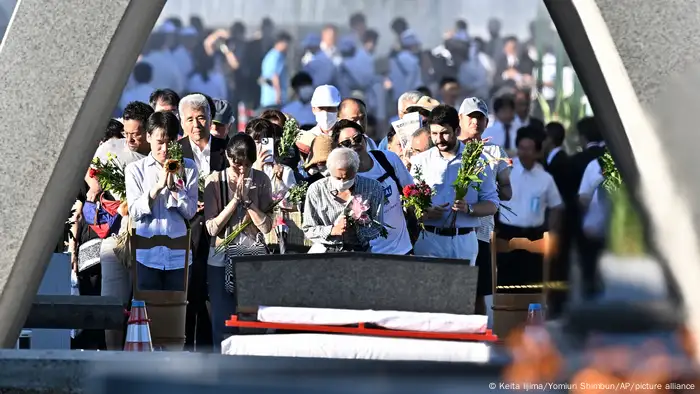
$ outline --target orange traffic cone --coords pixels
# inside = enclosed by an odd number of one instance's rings
[[[129,317],[124,351],[143,352],[149,352],[153,351],[153,346],[150,332],[149,321],[146,313],[145,302],[143,301],[132,300],[132,308]]]

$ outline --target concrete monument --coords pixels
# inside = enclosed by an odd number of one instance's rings
[[[3,87],[0,102],[1,134],[5,137],[0,149],[0,188],[3,203],[0,212],[0,238],[4,251],[0,256],[0,347],[13,347],[39,286],[61,228],[100,138],[140,51],[164,5],[166,0],[133,1],[127,0],[92,1],[72,0],[51,1],[37,0],[20,0],[17,5],[0,52],[0,73],[3,77]]]

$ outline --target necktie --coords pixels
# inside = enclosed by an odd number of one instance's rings
[[[510,150],[512,149],[511,144],[512,141],[511,140],[509,130],[510,132],[511,124],[504,124],[505,136],[505,143],[504,147],[506,150]]]

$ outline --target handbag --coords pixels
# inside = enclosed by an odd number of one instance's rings
[[[131,266],[131,260],[132,256],[131,252],[130,241],[132,229],[132,225],[131,216],[127,216],[128,220],[126,229],[125,229],[116,236],[116,245],[113,251],[117,260],[128,270]]]
[[[236,288],[235,262],[237,257],[246,256],[265,255],[269,253],[264,237],[260,232],[257,232],[255,238],[250,238],[244,231],[231,244],[227,246],[224,252],[225,271],[224,284],[225,290],[231,294],[235,294]],[[229,201],[228,188],[228,183],[226,170],[220,172],[220,188],[222,207],[225,207]],[[236,210],[237,215],[243,213],[243,208],[239,205]],[[227,225],[226,234],[227,238],[229,229]]]
[[[78,272],[81,272],[100,263],[100,250],[102,239],[96,238],[80,244],[78,248],[77,261],[78,259]]]
[[[97,202],[86,201],[83,207],[82,211],[85,221],[89,226],[97,235],[101,239],[107,238],[110,234],[118,232],[121,217],[118,213],[118,209],[121,203],[120,201],[104,200],[104,194],[101,194]]]

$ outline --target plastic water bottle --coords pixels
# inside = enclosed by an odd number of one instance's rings
[[[540,326],[544,324],[544,316],[541,303],[530,303],[528,309],[527,326]]]

